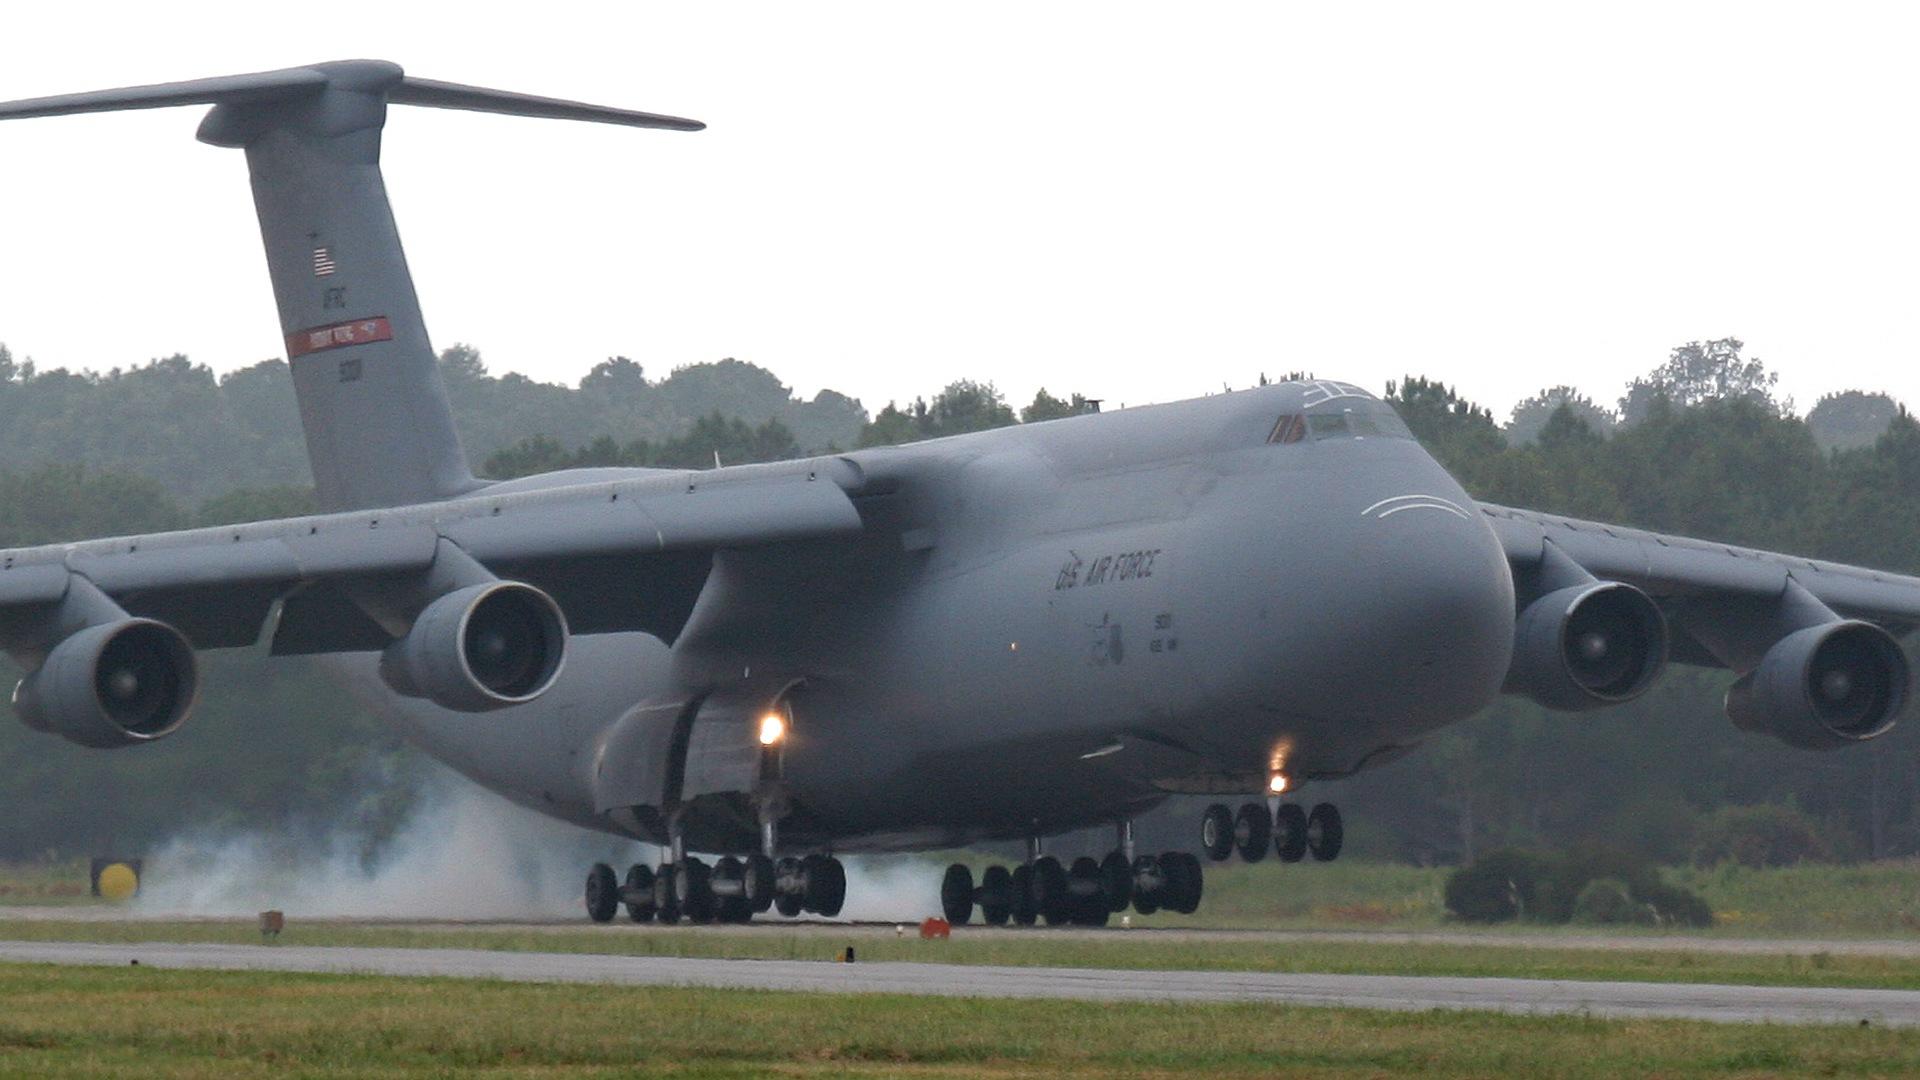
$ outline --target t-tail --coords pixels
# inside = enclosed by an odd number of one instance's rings
[[[387,104],[393,103],[688,131],[704,127],[696,121],[409,77],[395,63],[352,59],[285,70],[0,103],[0,119],[198,104],[213,104],[197,135],[210,144],[244,149],[318,495],[322,507],[337,510],[400,505],[456,496],[479,486],[466,463],[417,300],[378,165]]]

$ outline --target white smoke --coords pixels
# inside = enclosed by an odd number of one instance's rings
[[[377,846],[362,830],[344,826],[329,830],[321,840],[257,831],[202,831],[180,836],[150,854],[134,912],[143,917],[233,917],[277,908],[291,917],[469,921],[506,920],[584,920],[583,883],[588,866],[599,860],[612,864],[621,875],[630,863],[658,864],[658,848],[585,830],[529,811],[449,773],[435,771],[396,834]],[[845,857],[847,896],[838,921],[916,922],[939,911],[939,886],[943,865],[923,858],[896,856]],[[756,921],[785,922],[771,911]]]
[[[269,833],[198,833],[177,838],[149,855],[135,911],[144,916],[234,916],[278,908],[290,916],[468,920],[549,919],[581,916],[585,869],[597,860],[620,866],[654,859],[653,849],[545,818],[453,776],[435,775],[396,834],[368,858],[369,838],[350,827],[329,831],[321,845]]]

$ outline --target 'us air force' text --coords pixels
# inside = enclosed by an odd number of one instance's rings
[[[1070,553],[1070,558],[1056,577],[1055,591],[1151,577],[1154,561],[1163,549],[1152,549],[1098,557],[1090,564],[1085,563],[1079,555]]]

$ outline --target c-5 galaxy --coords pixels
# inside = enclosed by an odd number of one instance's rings
[[[1391,407],[1345,382],[1307,381],[853,453],[709,470],[585,469],[492,483],[468,471],[377,166],[389,103],[692,131],[692,121],[414,78],[388,62],[360,61],[0,104],[0,119],[208,103],[201,141],[244,149],[320,505],[319,516],[0,551],[0,645],[27,669],[13,702],[26,724],[94,748],[148,744],[180,729],[200,692],[195,651],[259,645],[280,656],[313,655],[405,736],[484,786],[558,819],[663,845],[661,866],[592,867],[584,896],[593,919],[746,920],[757,912],[838,914],[846,887],[837,852],[941,848],[993,839],[1028,841],[1019,867],[948,871],[941,899],[953,921],[1102,923],[1123,908],[1192,912],[1203,888],[1194,854],[1134,852],[1128,821],[1176,792],[1244,796],[1242,807],[1210,806],[1195,844],[1211,857],[1334,858],[1342,841],[1337,809],[1268,800],[1388,760],[1508,692],[1563,710],[1599,709],[1642,694],[1669,660],[1736,671],[1725,709],[1735,725],[1812,750],[1846,746],[1887,732],[1908,699],[1909,665],[1895,638],[1920,622],[1920,579],[1478,503],[1414,441]],[[1064,865],[1041,849],[1049,834],[1112,823],[1113,852]]]

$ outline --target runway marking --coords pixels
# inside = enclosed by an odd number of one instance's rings
[[[1920,1026],[1920,991],[1409,976],[1124,970],[905,963],[837,963],[783,960],[732,960],[477,950],[181,944],[115,944],[0,941],[2,962],[124,967],[133,962],[160,969],[267,971],[473,978],[513,981],[1041,999],[1251,1002],[1409,1011],[1461,1009],[1523,1014],[1809,1024]]]

